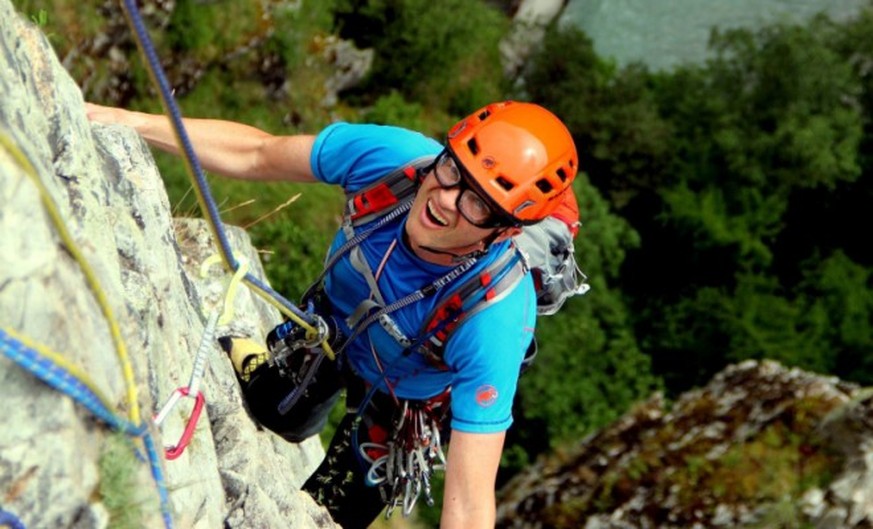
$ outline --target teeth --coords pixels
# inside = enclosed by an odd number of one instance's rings
[[[432,218],[437,221],[440,225],[444,226],[448,226],[448,221],[441,216],[434,210],[430,201],[428,201],[427,206],[428,211]]]

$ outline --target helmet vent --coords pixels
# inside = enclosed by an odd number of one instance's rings
[[[562,182],[566,182],[567,178],[567,174],[565,170],[562,168],[558,168],[556,172],[558,176]]]
[[[490,116],[491,112],[489,112],[491,111],[486,109],[478,115],[479,120],[482,121],[483,121]]]
[[[479,148],[478,143],[475,138],[471,138],[467,143],[468,148],[473,156],[476,156],[479,152]]]
[[[543,194],[547,194],[553,190],[552,184],[545,179],[541,179],[536,182],[536,186]]]
[[[513,189],[514,186],[515,185],[503,176],[497,176],[496,181],[505,191],[509,191]]]

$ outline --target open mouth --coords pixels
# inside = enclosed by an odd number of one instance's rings
[[[448,221],[437,213],[433,208],[431,203],[429,200],[427,203],[426,211],[428,219],[433,223],[438,225],[444,227],[448,226]]]

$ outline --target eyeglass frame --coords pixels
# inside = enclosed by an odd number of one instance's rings
[[[443,189],[459,188],[459,192],[455,203],[455,207],[465,220],[475,227],[483,229],[507,227],[516,225],[518,223],[497,207],[492,200],[481,193],[481,187],[476,184],[474,179],[459,161],[455,157],[450,149],[446,148],[435,158],[430,170],[434,175],[438,185]],[[488,209],[488,214],[482,221],[474,221],[461,205],[462,199],[469,192]],[[440,177],[440,173],[437,169],[446,158],[457,168],[458,178],[456,182],[446,184]]]

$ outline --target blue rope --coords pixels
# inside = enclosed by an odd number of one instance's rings
[[[140,47],[145,56],[154,80],[158,85],[164,105],[180,143],[182,150],[197,184],[197,195],[205,209],[222,254],[234,273],[240,265],[235,258],[221,223],[221,219],[217,206],[208,191],[208,185],[201,166],[183,124],[181,114],[173,96],[171,88],[162,68],[157,54],[134,0],[124,0],[124,5],[130,22],[137,36]],[[247,282],[271,297],[304,321],[315,327],[316,321],[269,286],[248,272],[243,278]]]
[[[127,434],[136,436],[141,435],[141,429],[120,418],[114,413],[107,409],[99,397],[81,381],[34,350],[27,347],[0,329],[0,348],[5,355],[21,367],[50,386],[69,396],[86,408],[105,423]]]
[[[151,472],[154,480],[157,486],[159,497],[163,521],[166,528],[171,529],[173,524],[169,506],[169,498],[167,486],[163,474],[163,470],[160,463],[161,461],[159,453],[156,449],[153,437],[150,433],[142,437],[148,457]]]
[[[113,428],[131,436],[143,438],[153,478],[157,487],[160,500],[160,506],[165,527],[171,529],[173,524],[170,512],[168,491],[161,466],[161,460],[154,446],[154,441],[146,425],[137,426],[122,418],[108,409],[97,395],[80,380],[36,351],[26,346],[0,329],[0,351],[18,365],[42,381],[65,394],[90,411],[98,418]],[[0,510],[0,526],[4,523],[9,524],[2,516],[9,513]],[[11,525],[11,529],[25,529],[20,525]]]
[[[2,509],[0,509],[0,525],[4,525],[10,529],[26,529],[24,525],[16,516],[9,512]]]

